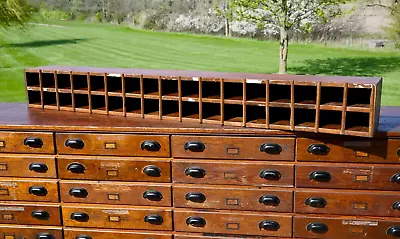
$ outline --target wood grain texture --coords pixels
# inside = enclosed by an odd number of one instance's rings
[[[84,235],[90,236],[93,239],[107,239],[111,238],[136,239],[147,239],[151,238],[156,239],[172,239],[172,234],[164,233],[163,232],[147,231],[116,230],[110,229],[95,229],[73,228],[64,228],[64,239],[76,239],[77,236]]]
[[[55,156],[38,155],[4,154],[0,154],[0,177],[21,177],[44,178],[57,178],[57,172],[55,160]],[[31,164],[41,164],[45,165],[45,170],[38,170],[36,171],[29,168]]]
[[[15,179],[17,178],[10,179],[0,178],[0,201],[22,201],[45,202],[59,202],[58,185],[58,180],[54,180],[48,179],[44,180],[30,179]],[[30,187],[41,187],[45,188],[47,192],[46,195],[35,195],[28,192]]]
[[[5,224],[35,225],[56,226],[61,226],[61,213],[60,206],[56,204],[42,204],[26,203],[4,202],[0,202],[0,223]],[[49,216],[41,219],[32,216],[32,212],[42,211],[46,214]]]
[[[0,225],[0,236],[1,236],[5,239],[13,239],[11,238],[20,239],[37,239],[38,235],[45,234],[49,234],[55,238],[56,239],[63,239],[62,227],[46,227],[34,226],[10,225],[6,224],[4,225]]]
[[[33,153],[50,154],[54,154],[54,148],[53,137],[52,133],[34,132],[36,133],[30,132],[6,132],[2,131],[0,134],[0,153]],[[24,145],[24,140],[28,138],[36,138],[42,142],[42,146],[35,147],[31,147],[27,145]]]
[[[205,235],[194,233],[175,233],[174,236],[175,239],[224,239],[228,238],[233,239],[240,239],[244,238],[243,236],[227,235],[226,234],[220,235],[207,234]],[[290,238],[278,237],[266,237],[254,236],[256,237],[249,236],[244,237],[247,239],[288,239]]]

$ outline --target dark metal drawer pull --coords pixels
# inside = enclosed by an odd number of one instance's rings
[[[262,171],[261,171],[259,175],[261,179],[262,178],[268,180],[276,180],[276,181],[280,179],[281,177],[281,173],[279,171],[273,170],[264,170]]]
[[[309,179],[312,180],[319,182],[329,182],[331,179],[331,174],[329,172],[323,171],[315,171],[311,173],[310,172]]]
[[[397,210],[399,210],[400,212],[400,201],[398,201],[394,203],[393,202],[392,209]]]
[[[163,222],[163,218],[161,216],[157,215],[147,215],[144,219],[145,222],[155,225],[161,225]]]
[[[330,148],[327,145],[323,144],[312,144],[308,147],[307,152],[317,155],[326,155],[330,152]]]
[[[143,169],[143,172],[147,175],[151,177],[160,177],[161,175],[161,169],[155,166],[151,165],[147,166]]]
[[[392,182],[400,183],[400,173],[396,173],[398,174],[393,175],[391,179]]]
[[[276,231],[280,229],[280,224],[278,222],[274,221],[265,220],[259,223],[259,228],[262,229],[269,231]]]
[[[85,171],[86,170],[85,166],[79,163],[72,163],[67,166],[67,170],[73,172],[71,173],[79,174],[83,174]]]
[[[260,146],[260,151],[263,152],[270,154],[280,154],[282,151],[282,147],[278,144],[269,143],[265,143]]]
[[[305,205],[307,205],[311,207],[318,208],[323,208],[327,205],[327,201],[323,198],[317,198],[309,197],[311,198],[307,198],[305,202]]]
[[[85,213],[81,212],[75,212],[71,214],[70,218],[73,220],[80,222],[87,222],[89,219],[89,215]]]
[[[79,235],[74,239],[91,239],[93,238],[87,235]]]
[[[324,224],[320,223],[311,223],[307,225],[307,230],[310,231],[315,232],[313,233],[323,234],[327,232],[328,230],[328,226]]]
[[[187,193],[185,197],[186,200],[189,201],[197,203],[204,203],[206,199],[205,195],[201,193]]]
[[[194,178],[204,178],[204,177],[206,174],[205,170],[201,168],[193,167],[189,168],[188,167],[185,171],[185,174],[188,176],[190,176]]]
[[[30,187],[28,191],[30,192],[28,193],[38,196],[46,196],[48,192],[46,188],[41,186],[34,186]]]
[[[141,144],[141,148],[142,150],[151,151],[159,151],[161,149],[161,145],[156,141],[143,141]]]
[[[268,206],[278,206],[280,204],[280,200],[279,197],[271,195],[264,195],[259,198],[259,203],[261,203]]]
[[[81,198],[86,198],[88,195],[88,191],[86,189],[82,188],[72,188],[71,190],[70,188],[69,195],[70,195],[74,197]]]
[[[24,139],[24,145],[32,148],[42,148],[43,144],[43,142],[40,138],[34,137],[29,137]]]
[[[143,194],[143,198],[147,199],[151,201],[161,201],[163,197],[162,193],[161,193],[157,191],[147,191]]]
[[[203,152],[205,149],[205,145],[201,142],[188,142],[184,145],[184,149],[187,150],[191,151],[192,152]]]
[[[56,238],[52,235],[48,233],[40,233],[36,235],[36,239],[54,239]]]
[[[78,138],[72,138],[74,139],[69,139],[65,141],[65,146],[73,149],[83,149],[85,145],[83,141],[84,140],[82,140]]]
[[[48,170],[48,168],[46,164],[40,163],[31,163],[29,166],[29,170],[32,171],[39,173],[46,173]]]
[[[400,226],[393,226],[389,228],[388,227],[387,234],[392,236],[395,237],[400,237]]]
[[[200,217],[189,217],[188,219],[187,217],[186,224],[194,227],[203,227],[207,224],[206,223],[205,219],[204,219]]]
[[[42,210],[36,210],[31,213],[31,215],[32,217],[37,219],[40,220],[48,220],[50,218],[50,214],[46,211]]]

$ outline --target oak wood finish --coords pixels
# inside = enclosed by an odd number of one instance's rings
[[[135,239],[147,239],[151,238],[156,239],[172,239],[172,234],[162,233],[164,232],[140,231],[116,230],[108,229],[104,230],[96,229],[72,228],[64,228],[64,239],[75,239],[79,236],[84,235],[89,236],[93,239],[107,239],[112,238]]]
[[[55,156],[39,155],[24,155],[2,154],[0,157],[0,177],[21,177],[44,178],[57,178],[57,172],[55,160]]]
[[[0,178],[0,201],[23,201],[46,202],[59,202],[58,185],[58,180],[44,179],[40,180],[36,179],[8,179]],[[34,187],[40,188],[38,194],[30,193],[30,189]]]
[[[60,227],[53,227],[33,226],[17,225],[13,225],[3,224],[5,225],[0,225],[0,236],[5,239],[37,239],[39,234],[40,235],[48,235],[53,238],[56,239],[63,239],[62,228]]]
[[[187,239],[185,238],[194,239],[226,239],[227,237],[231,239],[238,239],[243,238],[243,236],[227,235],[220,235],[206,234],[206,235],[191,233],[175,233],[174,236],[175,239]],[[258,236],[254,237],[250,236],[246,236],[245,238],[250,239],[287,239],[289,238],[277,237],[262,237]]]
[[[54,152],[53,133],[45,133],[39,132],[35,133],[29,132],[8,132],[0,131],[0,153],[34,153],[49,154],[53,154]],[[26,143],[23,142],[26,141]]]
[[[4,202],[0,202],[0,223],[5,224],[35,225],[58,226],[62,226],[61,219],[61,215],[60,206],[56,204],[40,204],[26,203]]]

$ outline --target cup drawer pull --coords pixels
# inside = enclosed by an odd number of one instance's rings
[[[70,188],[69,195],[70,195],[74,197],[81,198],[86,198],[88,195],[88,191],[86,189],[82,188],[72,188],[71,190]]]
[[[329,172],[323,171],[315,171],[311,173],[310,172],[309,179],[312,180],[319,182],[329,182],[331,179],[331,174]]]
[[[260,146],[260,151],[263,152],[270,154],[280,154],[282,152],[282,148],[279,144],[265,143]]]
[[[141,149],[144,150],[153,152],[155,151],[159,151],[161,149],[161,145],[156,141],[150,140],[148,141],[143,141],[141,144]]]
[[[83,140],[82,140],[78,138],[75,138],[71,139],[67,139],[65,142],[65,146],[73,149],[83,149],[85,145]]]
[[[205,145],[201,142],[188,142],[184,145],[184,149],[187,150],[191,151],[192,152],[203,152],[205,149]]]
[[[160,177],[161,175],[161,169],[155,166],[151,165],[147,166],[143,169],[143,172],[147,175],[151,177]]]
[[[330,148],[327,145],[323,144],[312,144],[308,147],[307,152],[310,153],[317,155],[326,155],[330,152]]]
[[[204,219],[200,217],[189,217],[188,219],[187,217],[186,224],[194,227],[203,227],[207,224],[206,223],[205,219]]]
[[[89,215],[85,213],[81,212],[75,212],[71,214],[70,218],[73,220],[80,222],[87,222],[89,219]]]
[[[29,170],[32,171],[39,173],[46,173],[48,170],[48,168],[46,164],[40,163],[31,163],[29,166]]]
[[[162,217],[158,215],[147,215],[144,219],[145,222],[155,225],[160,225],[164,222]]]
[[[322,223],[311,223],[307,225],[307,230],[315,233],[322,234],[326,233],[328,230],[328,226]]]
[[[305,205],[307,205],[311,207],[318,208],[323,208],[327,205],[327,201],[323,198],[317,198],[309,197],[311,198],[307,198],[305,202]]]
[[[195,178],[204,178],[204,177],[206,174],[205,170],[201,168],[193,167],[189,168],[188,167],[185,171],[185,174],[188,176]]]
[[[197,203],[204,203],[206,200],[206,198],[204,194],[200,193],[188,193],[185,195],[185,199],[188,201],[194,202]]]
[[[278,222],[274,221],[265,220],[259,223],[259,228],[262,229],[269,231],[276,231],[280,229],[280,224]]]
[[[273,170],[264,170],[262,171],[261,171],[259,175],[261,179],[262,178],[268,180],[274,180],[276,181],[280,179],[281,177],[281,173],[279,171]]]
[[[278,206],[280,204],[280,200],[279,197],[271,195],[264,195],[259,198],[259,203],[261,203],[268,206]]]
[[[392,226],[394,227],[390,227],[387,231],[387,234],[392,236],[395,237],[400,237],[400,227],[398,226]]]
[[[42,148],[43,144],[43,142],[40,138],[34,137],[29,137],[25,139],[24,140],[24,145],[32,148]]]
[[[163,197],[162,193],[161,193],[157,191],[154,191],[150,190],[152,191],[147,191],[143,194],[143,198],[147,199],[151,201],[161,201]]]
[[[46,196],[48,192],[46,188],[41,186],[33,186],[29,188],[29,193],[37,196]]]
[[[52,235],[48,233],[40,233],[36,235],[36,239],[54,239],[56,238]]]
[[[31,213],[31,215],[32,217],[37,219],[40,220],[48,220],[50,218],[50,214],[46,211],[42,210],[36,210]]]

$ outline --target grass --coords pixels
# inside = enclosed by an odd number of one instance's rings
[[[279,46],[277,42],[251,40],[247,39],[231,39],[207,36],[134,30],[127,28],[109,25],[54,21],[47,24],[31,24],[23,31],[17,28],[13,28],[6,30],[0,28],[0,90],[0,101],[25,101],[23,73],[24,68],[43,65],[72,65],[118,67],[175,69],[242,72],[273,73],[277,71]],[[292,43],[289,50],[289,73],[295,74],[347,75],[362,76],[384,76],[383,105],[400,105],[400,52],[380,51],[371,51],[329,47],[318,44],[308,44]]]

